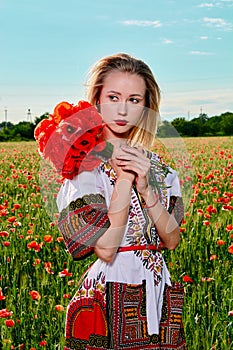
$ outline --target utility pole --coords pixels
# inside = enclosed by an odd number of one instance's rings
[[[5,107],[5,128],[7,128],[7,107]]]
[[[31,122],[31,113],[30,109],[28,109],[27,116],[27,121]]]

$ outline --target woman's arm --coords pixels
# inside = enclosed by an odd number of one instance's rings
[[[127,225],[129,209],[131,197],[132,184],[134,180],[135,175],[129,172],[126,172],[119,168],[115,165],[112,165],[117,173],[117,178],[111,199],[108,215],[110,223],[110,227],[106,231],[97,241],[94,249],[97,256],[104,261],[109,263],[112,262],[119,246],[120,246],[122,240],[125,232],[126,225]]]

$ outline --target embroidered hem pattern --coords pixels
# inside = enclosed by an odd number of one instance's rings
[[[94,297],[76,299],[69,307],[67,315],[66,344],[65,350],[95,350],[100,349],[104,350],[117,349],[145,350],[158,349],[173,349],[186,350],[186,345],[182,320],[182,309],[184,296],[183,287],[177,284],[170,287],[166,286],[164,294],[164,299],[162,311],[162,316],[159,335],[148,335],[147,331],[146,310],[146,284],[134,285],[111,282],[106,284],[106,303],[101,293],[96,293]]]

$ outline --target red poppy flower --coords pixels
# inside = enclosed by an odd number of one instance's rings
[[[73,105],[67,102],[61,102],[55,107],[54,111],[53,118],[56,124],[59,124],[62,120],[67,118],[68,117],[73,114],[74,109]]]
[[[101,163],[101,157],[109,158],[112,153],[112,148],[103,139],[102,133],[104,124],[101,117],[96,108],[85,101],[79,101],[78,105],[75,106],[67,102],[61,102],[55,107],[53,115],[39,123],[36,128],[34,134],[35,138],[39,145],[39,151],[44,158],[50,160],[55,167],[59,174],[66,178],[71,179],[81,171],[88,171],[92,170]]]
[[[45,235],[44,238],[44,242],[49,243],[51,243],[53,241],[53,237],[50,235]]]
[[[16,220],[16,216],[11,216],[13,217],[10,217],[6,220],[10,223],[12,223]]]
[[[203,223],[205,226],[209,226],[210,224],[211,223],[207,220],[204,220]]]
[[[233,254],[233,243],[232,245],[228,247],[228,252],[231,254]]]
[[[39,300],[41,297],[39,293],[35,290],[30,291],[29,293],[33,300]]]
[[[15,323],[14,320],[10,319],[6,319],[8,320],[5,320],[5,324],[8,328],[13,327],[14,327]]]
[[[226,226],[226,231],[229,232],[233,230],[233,225],[231,224],[230,224]],[[1,233],[0,232],[0,234],[1,234]]]
[[[197,214],[201,216],[204,215],[204,211],[201,209],[197,209]]]
[[[63,271],[59,272],[59,276],[62,277],[68,277],[72,276],[72,273],[70,273],[69,274],[68,269],[64,268],[66,269],[63,269]]]
[[[1,231],[0,233],[0,237],[8,237],[9,235],[10,234],[6,231]]]
[[[192,278],[191,279],[188,275],[184,275],[186,276],[183,276],[183,281],[186,282],[193,283],[194,282]]]
[[[0,300],[5,300],[6,298],[7,297],[3,295],[2,288],[0,288]]]
[[[33,249],[37,252],[39,252],[41,247],[40,244],[39,244],[35,241],[31,241],[31,242],[27,244],[27,246],[29,249]]]
[[[71,296],[69,293],[68,294],[64,294],[63,297],[65,299],[69,299]]]
[[[211,205],[209,205],[206,210],[207,212],[211,214],[214,213],[214,215],[217,211],[216,208]]]
[[[9,317],[14,313],[12,311],[8,311],[8,309],[3,309],[1,310],[0,311],[0,318],[5,318]]]
[[[214,254],[210,256],[210,261],[215,260],[219,259],[218,258],[218,256]]]
[[[222,208],[222,210],[224,210],[228,211],[233,210],[233,206],[229,205],[224,205]]]
[[[61,305],[56,305],[55,308],[56,311],[64,311],[64,307]]]
[[[44,340],[39,342],[39,346],[42,346],[40,347],[45,346],[47,345],[47,341]]]
[[[223,240],[218,240],[217,243],[217,245],[222,246],[220,245],[224,245],[227,243]]]
[[[211,282],[213,279],[214,278],[206,277],[202,277],[201,281],[204,282]]]
[[[43,154],[45,147],[51,135],[55,130],[56,129],[56,125],[52,119],[53,118],[48,118],[50,119],[43,119],[36,127],[34,132],[34,136],[35,138],[38,142],[39,147],[39,151],[42,155]]]

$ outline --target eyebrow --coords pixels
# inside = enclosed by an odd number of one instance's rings
[[[106,92],[108,93],[112,93],[116,94],[121,95],[121,93],[113,90],[110,90]],[[145,96],[137,93],[135,93],[128,96],[130,96],[130,97],[134,96],[138,96],[143,98]]]

